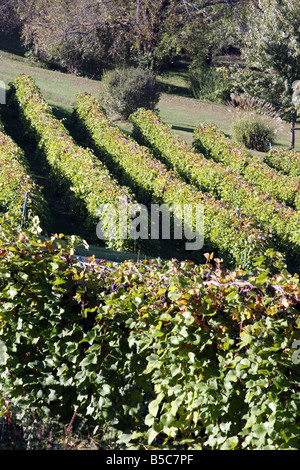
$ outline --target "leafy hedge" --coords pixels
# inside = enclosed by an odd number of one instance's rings
[[[300,153],[293,150],[273,149],[266,154],[264,161],[271,167],[281,172],[286,175],[291,175],[289,176],[300,178]]]
[[[179,175],[203,191],[209,192],[242,212],[252,219],[265,231],[266,235],[274,238],[274,246],[297,258],[300,262],[300,213],[282,204],[268,194],[260,191],[246,182],[240,174],[230,169],[223,164],[214,162],[191,150],[189,146],[181,139],[175,135],[170,127],[162,123],[158,117],[151,111],[140,109],[129,117],[134,126],[133,135],[141,143],[148,145],[157,157],[162,159],[167,164],[177,171]],[[252,176],[255,180],[255,169],[258,165],[249,167],[248,175],[252,171]],[[221,149],[213,142],[212,147],[221,153]],[[225,146],[224,152],[228,151]],[[259,172],[257,178],[259,179]]]
[[[263,152],[266,152],[274,142],[275,130],[270,119],[268,120],[263,116],[255,112],[244,111],[243,114],[234,117],[231,123],[230,129],[232,137],[235,141],[245,146],[246,148]]]
[[[228,167],[239,172],[248,183],[259,188],[263,192],[275,197],[280,201],[300,211],[300,180],[295,176],[300,176],[300,173],[288,176],[284,176],[271,168],[267,159],[263,162],[257,157],[248,152],[243,146],[233,142],[213,124],[208,124],[202,123],[194,130],[194,146],[196,150],[211,158],[216,161],[224,164]]]
[[[1,253],[0,276],[0,382],[3,396],[24,414],[30,407],[41,420],[44,416],[57,417],[68,422],[76,411],[76,419],[85,421],[95,433],[104,432],[103,440],[108,439],[119,449],[237,449],[300,449],[299,392],[299,314],[300,290],[298,277],[292,277],[286,270],[279,255],[269,250],[266,255],[255,259],[253,272],[223,270],[220,262],[207,255],[207,264],[196,266],[186,262],[150,260],[138,263],[128,262],[117,265],[99,263],[92,259],[84,267],[72,256],[80,239],[59,237],[43,242],[25,230],[19,237],[9,219],[2,218],[0,224]],[[272,262],[272,270],[266,267]]]
[[[138,145],[136,141],[126,136],[109,121],[103,112],[97,100],[87,93],[78,96],[74,105],[74,119],[80,131],[80,135],[86,135],[88,145],[92,146],[96,153],[115,174],[133,188],[134,192],[142,202],[149,201],[159,204],[163,203],[169,206],[172,211],[173,204],[204,204],[205,228],[204,249],[216,251],[230,263],[245,266],[250,265],[253,254],[263,253],[270,243],[270,239],[264,236],[261,230],[255,228],[253,222],[244,216],[240,217],[235,210],[227,207],[224,203],[217,201],[214,197],[200,192],[180,179],[162,163],[153,157],[145,147]]]
[[[95,156],[92,151],[77,145],[66,129],[62,122],[55,118],[50,107],[44,100],[40,91],[30,76],[20,74],[11,85],[11,91],[10,102],[16,104],[24,129],[36,140],[39,154],[44,156],[48,163],[52,177],[68,199],[75,216],[83,225],[83,233],[89,236],[96,233],[96,226],[101,218],[98,212],[101,204],[111,203],[118,208],[120,198],[126,199],[129,206],[134,204],[133,196],[128,188],[120,186],[111,176],[108,170]],[[125,251],[133,249],[133,242],[128,239],[124,240],[119,237],[119,233],[112,228],[112,232],[105,241],[108,247]],[[102,218],[105,227],[109,230],[110,215],[105,213]]]
[[[38,216],[44,228],[46,228],[49,215],[48,205],[43,197],[41,189],[34,181],[23,151],[5,132],[3,124],[0,121],[0,207],[3,212],[9,211],[9,213],[15,217],[17,222],[21,223],[26,193],[28,193],[26,217],[28,222],[32,222],[33,217]]]

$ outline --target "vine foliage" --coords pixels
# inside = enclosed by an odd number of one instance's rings
[[[83,241],[74,237],[54,236],[45,242],[26,230],[18,235],[13,221],[6,216],[1,218],[0,283],[0,327],[1,347],[0,376],[2,395],[25,413],[29,406],[38,413],[70,421],[75,410],[79,419],[86,420],[90,426],[107,433],[119,448],[132,449],[174,448],[181,449],[299,449],[299,350],[295,349],[299,336],[299,311],[300,293],[298,276],[289,275],[279,254],[270,250],[265,255],[255,259],[253,272],[226,270],[220,261],[207,253],[207,263],[197,266],[188,262],[149,260],[137,263],[128,261],[118,266],[89,258],[85,264],[74,258],[75,248]]]

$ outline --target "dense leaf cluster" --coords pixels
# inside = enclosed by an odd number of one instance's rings
[[[293,150],[273,149],[266,154],[265,158],[265,162],[271,167],[278,171],[283,173],[284,175],[288,175],[293,177],[300,178],[300,153]]]
[[[42,0],[2,0],[0,8],[0,28],[15,27],[17,22],[21,23],[20,34],[25,46],[38,61],[51,66],[55,66],[76,74],[81,73],[100,76],[102,71],[125,63],[142,65],[156,70],[174,63],[178,57],[186,57],[193,59],[200,51],[205,50],[208,56],[212,56],[234,43],[238,46],[237,31],[246,19],[248,7],[243,0],[235,0],[231,3],[215,0],[134,0],[129,2],[125,0],[88,0],[53,0],[46,2]]]
[[[120,178],[133,188],[136,195],[142,202],[149,201],[159,204],[163,203],[169,206],[170,210],[176,210],[175,204],[202,204],[204,208],[204,250],[218,252],[229,263],[241,266],[249,266],[254,253],[263,253],[270,242],[269,238],[264,236],[263,232],[257,228],[249,218],[239,215],[235,209],[230,208],[224,203],[207,194],[201,192],[178,177],[174,171],[170,170],[150,153],[148,149],[140,145],[134,140],[126,136],[107,119],[98,102],[88,92],[78,96],[74,106],[74,116],[81,130],[81,135],[85,133],[91,146],[108,167]]]
[[[120,265],[104,264],[91,258],[84,266],[73,256],[80,239],[55,237],[45,242],[25,231],[18,235],[8,219],[2,218],[0,228],[1,245],[0,282],[0,375],[2,394],[25,413],[29,406],[39,416],[48,415],[70,420],[74,412],[96,430],[105,429],[118,448],[152,448],[267,449],[299,449],[299,346],[299,279],[287,272],[279,256],[270,250],[266,255],[255,259],[253,272],[225,270],[219,261],[207,255],[207,264],[196,266],[187,262],[149,260],[137,263],[128,261]],[[271,271],[266,266],[267,256],[274,263]]]
[[[11,138],[5,131],[0,121],[0,210],[4,212],[9,211],[10,214],[15,216],[17,222],[21,223],[26,193],[28,193],[26,217],[31,220],[33,216],[38,216],[42,222],[46,225],[47,216],[49,216],[47,203],[44,199],[40,188],[34,180],[29,168],[23,151]]]
[[[97,224],[101,219],[108,232],[110,228],[110,215],[106,211],[99,215],[99,209],[102,204],[109,204],[118,205],[120,197],[129,202],[127,206],[134,205],[133,197],[128,188],[121,186],[113,179],[108,170],[96,157],[90,149],[86,149],[78,145],[73,139],[61,121],[55,118],[51,108],[45,101],[40,91],[30,76],[20,74],[11,85],[11,102],[17,105],[19,115],[26,132],[36,140],[39,157],[44,157],[49,165],[50,174],[69,202],[75,216],[83,225],[82,232],[84,236],[95,234]],[[120,238],[119,233],[112,227],[112,232],[107,234],[106,245],[112,248],[125,250],[133,248],[131,240]]]

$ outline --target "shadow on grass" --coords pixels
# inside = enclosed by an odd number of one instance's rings
[[[186,127],[174,125],[172,125],[172,129],[177,131],[181,131],[186,132],[193,133],[196,128],[197,127]]]
[[[160,85],[162,93],[173,95],[177,95],[182,97],[191,98],[193,97],[187,87],[160,82]]]
[[[284,150],[288,150],[291,148],[287,145],[279,142],[275,142],[272,144],[272,148],[274,149],[279,148],[277,147],[284,149]]]
[[[52,106],[52,110],[55,117],[60,120],[63,120],[65,124],[69,126],[71,124],[72,118],[72,111],[68,111],[66,108],[59,106],[55,105],[57,106]]]

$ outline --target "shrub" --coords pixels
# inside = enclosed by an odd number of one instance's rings
[[[252,113],[246,113],[242,116],[239,116],[233,120],[231,127],[231,131],[233,136],[238,142],[243,144],[248,148],[263,152],[267,152],[270,147],[270,143],[272,144],[274,141],[274,129],[271,125],[266,119],[261,117],[256,114]]]
[[[230,96],[231,85],[227,75],[227,71],[225,67],[214,67],[202,62],[201,63],[197,62],[197,64],[191,67],[188,74],[188,80],[190,92],[194,98],[221,103],[226,103]]]
[[[159,100],[160,94],[160,90],[158,82],[154,73],[150,70],[139,67],[131,67],[127,68],[118,68],[104,73],[102,81],[103,89],[100,95],[100,100],[109,116],[117,115],[123,119],[127,119],[129,115],[140,107],[148,109],[154,109]]]
[[[238,95],[231,93],[230,98],[226,104],[236,110],[251,112],[255,112],[257,114],[270,118],[275,120],[279,130],[282,125],[282,120],[279,112],[277,112],[273,105],[257,97],[248,96],[244,94]]]

